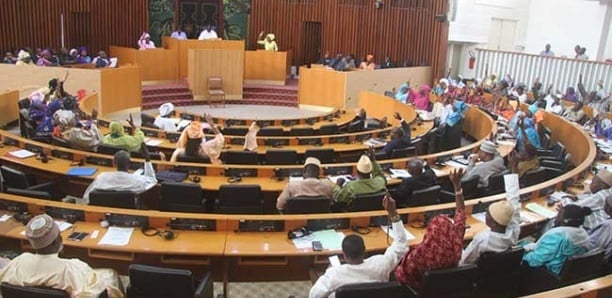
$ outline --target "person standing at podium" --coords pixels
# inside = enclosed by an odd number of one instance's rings
[[[198,40],[207,40],[218,39],[218,37],[217,33],[213,28],[213,27],[209,25],[208,24],[200,34]]]
[[[261,31],[258,37],[258,39],[257,43],[263,45],[264,45],[264,49],[267,51],[278,51],[278,47],[276,42],[275,39],[275,35],[272,33],[268,33],[265,38],[265,39],[262,40],[263,34],[264,36],[264,31]]]
[[[175,28],[172,34],[171,33],[171,38],[174,38],[180,40],[186,40],[187,38],[187,37],[186,33],[182,30],[181,26],[176,26],[175,24]]]

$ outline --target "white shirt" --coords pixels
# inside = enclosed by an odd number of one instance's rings
[[[526,92],[520,95],[519,95],[517,91],[514,90],[510,93],[514,96],[517,97],[520,103],[524,103],[528,100]]]
[[[546,104],[545,111],[553,113],[560,116],[563,111],[563,107],[561,104],[557,104],[553,106],[554,102],[555,102],[551,95],[550,94],[545,97]]]
[[[107,269],[100,269],[94,270],[87,264],[77,259],[69,259],[59,258],[58,254],[42,255],[29,253],[25,252],[8,263],[9,264],[0,271],[0,281],[19,286],[43,286],[63,290],[70,293],[71,297],[96,297],[107,288],[110,297],[124,297],[123,293],[120,288],[117,276],[114,271]]]
[[[463,252],[460,264],[472,264],[476,262],[482,253],[489,252],[502,252],[517,244],[520,232],[520,213],[521,205],[519,201],[519,189],[517,188],[507,189],[506,194],[507,201],[513,206],[514,211],[510,221],[506,228],[505,233],[499,233],[491,231],[488,229],[477,234]]]
[[[93,190],[104,190],[127,191],[131,191],[139,194],[148,190],[157,184],[156,176],[151,162],[144,162],[144,175],[138,175],[120,171],[112,172],[106,172],[99,174],[89,186],[85,192],[83,198],[86,203],[89,204],[89,193]]]
[[[208,30],[203,30],[200,34],[198,38],[198,40],[216,39],[218,38],[218,37],[217,33],[213,30],[207,31]]]
[[[156,48],[156,47],[153,41],[149,40],[148,42],[144,39],[138,41],[138,45],[140,50],[151,49]]]
[[[175,31],[171,34],[171,38],[173,38],[181,40],[186,40],[187,38],[186,33],[182,31]]]
[[[573,201],[567,198],[564,203],[567,204],[573,204],[578,205],[584,207],[589,207],[592,211],[591,215],[585,217],[583,227],[590,229],[594,228],[605,221],[610,218],[604,209],[606,202],[606,198],[612,194],[612,188],[609,188],[598,191],[596,194],[588,193],[578,195],[578,201]]]
[[[375,255],[364,260],[363,263],[355,265],[345,264],[338,266],[333,266],[327,269],[324,275],[320,276],[317,281],[311,289],[309,295],[310,298],[330,297],[335,297],[334,291],[345,284],[372,282],[385,282],[389,280],[390,272],[398,265],[400,261],[408,252],[407,237],[402,221],[401,220],[392,224],[392,228],[397,235],[390,247],[389,246],[383,255]]]
[[[153,124],[158,127],[158,128],[167,132],[177,132],[177,128],[175,124],[175,120],[174,119],[165,117],[157,116]]]

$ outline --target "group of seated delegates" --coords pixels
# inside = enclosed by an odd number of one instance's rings
[[[58,226],[50,216],[46,214],[34,216],[25,226],[25,236],[34,252],[25,252],[12,260],[6,262],[4,267],[0,267],[0,282],[5,282],[17,286],[36,286],[49,287],[65,291],[72,297],[96,297],[106,290],[108,297],[118,298],[124,297],[123,286],[117,273],[110,269],[93,269],[86,263],[78,259],[68,259],[58,257],[63,249],[63,240]]]
[[[98,175],[87,188],[83,196],[83,200],[85,204],[89,204],[89,195],[91,191],[96,190],[131,191],[137,194],[142,193],[154,187],[157,183],[156,175],[150,157],[146,144],[142,142],[139,147],[142,154],[145,160],[143,175],[136,175],[129,172],[129,167],[131,162],[130,153],[124,150],[120,150],[114,155],[113,162],[117,171],[111,172],[105,172]]]
[[[343,55],[343,52],[338,52],[334,58],[330,57],[329,51],[326,51],[324,56],[318,61],[318,64],[321,64],[338,71],[351,70],[357,68],[354,57],[354,54]]]
[[[212,164],[221,164],[222,162],[219,158],[222,152],[224,146],[225,138],[213,121],[211,116],[209,114],[205,114],[202,118],[206,120],[203,126],[200,121],[194,119],[183,131],[177,142],[177,147],[173,153],[170,160],[171,162],[175,162],[180,154],[185,154],[186,156],[199,157],[208,157]],[[207,140],[206,139],[203,132],[205,128],[211,130],[215,136],[213,139]]]
[[[98,55],[92,59],[89,55],[86,47],[74,48],[69,51],[65,48],[61,48],[58,54],[55,49],[51,48],[42,49],[38,48],[35,54],[31,49],[27,47],[20,50],[16,56],[11,52],[6,52],[5,56],[1,62],[5,64],[27,65],[48,66],[61,66],[79,64],[94,64],[98,68],[102,68],[111,66],[111,61],[106,52],[102,50],[98,52]]]

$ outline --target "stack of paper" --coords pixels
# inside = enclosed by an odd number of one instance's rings
[[[536,203],[530,203],[525,206],[528,210],[529,210],[541,215],[550,219],[555,217],[557,216],[557,212],[553,211],[542,206]]]
[[[24,149],[20,150],[18,150],[10,152],[9,153],[11,156],[22,159],[32,157],[36,155],[35,153]]]
[[[56,221],[54,222],[58,225],[60,232],[62,232],[72,227],[73,225],[67,222],[61,221]]]
[[[407,178],[411,177],[410,173],[406,170],[402,169],[396,169],[390,168],[389,170],[391,173],[391,177],[395,179],[402,178]]]
[[[328,178],[331,181],[335,184],[336,184],[338,179],[340,178],[344,178],[345,180],[345,182],[351,181],[352,180],[352,176],[348,175],[329,175]]]
[[[133,232],[133,228],[109,227],[106,233],[101,239],[97,245],[101,245],[124,246],[128,244],[130,239]]]
[[[154,147],[159,145],[163,142],[162,140],[147,138],[145,138],[145,143],[147,146],[151,146]]]
[[[371,139],[364,141],[364,145],[371,146],[383,146],[388,142],[379,140],[373,138],[369,138]]]
[[[380,228],[386,233],[388,233],[389,237],[395,239],[396,235],[393,229],[392,230],[392,225],[386,226],[388,225],[381,225]],[[415,239],[415,236],[413,235],[407,230],[406,230],[404,226],[405,233],[407,234],[407,240],[411,240]]]
[[[472,213],[471,217],[472,216],[475,219],[484,223],[486,223],[486,212],[482,212],[478,213]]]
[[[304,179],[304,178],[300,176],[290,176],[289,179],[290,182],[299,181],[305,180]]]
[[[305,249],[312,248],[312,241],[321,241],[322,247],[326,250],[341,250],[341,245],[345,235],[341,232],[337,232],[332,229],[329,230],[325,230],[314,232],[310,235],[300,238],[291,240],[297,249]]]

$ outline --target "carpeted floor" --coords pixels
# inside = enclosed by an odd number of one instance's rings
[[[245,105],[226,105],[226,107],[219,107],[211,108],[207,105],[195,106],[176,107],[176,111],[184,111],[193,114],[197,114],[210,113],[213,117],[243,119],[286,119],[314,117],[323,115],[332,111],[331,108],[311,106],[305,106],[303,105],[298,108],[277,106]],[[134,108],[105,115],[103,118],[113,120],[126,120],[131,113],[137,125],[140,124],[140,108]],[[158,110],[146,110],[142,112],[154,114]]]
[[[291,282],[260,282],[246,283],[230,282],[228,285],[228,292],[225,298],[286,298],[290,297],[301,298],[307,298],[312,284],[308,281],[293,281]],[[222,288],[223,284],[219,282],[214,284],[214,293],[215,297],[222,293]]]

